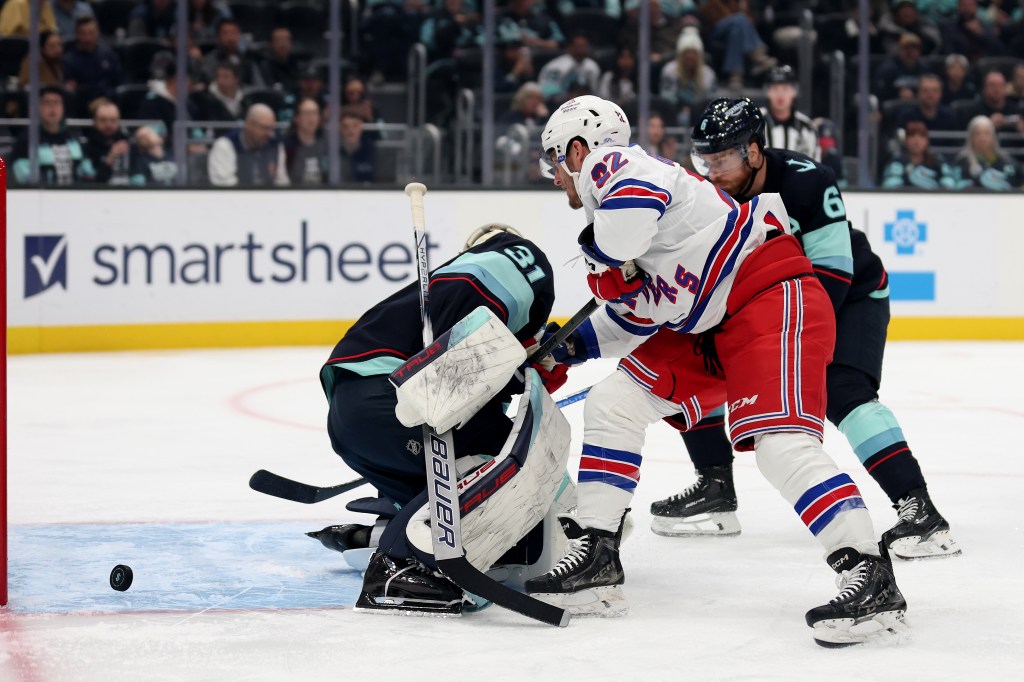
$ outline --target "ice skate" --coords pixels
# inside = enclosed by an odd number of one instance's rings
[[[698,477],[696,482],[682,492],[651,504],[652,517],[651,528],[654,533],[665,536],[738,535],[741,529],[736,513],[737,500],[730,466],[713,466],[696,472]]]
[[[354,608],[355,611],[401,615],[455,617],[461,616],[466,598],[462,590],[440,573],[432,570],[415,559],[394,560],[378,550],[371,558],[366,571],[361,592]]]
[[[893,507],[898,510],[899,520],[896,525],[882,535],[882,542],[892,555],[904,560],[953,557],[962,553],[957,542],[950,534],[950,526],[931,501],[926,489],[918,488],[911,491]]]
[[[561,517],[562,526],[568,541],[565,554],[552,570],[541,576],[525,581],[526,592],[544,601],[568,610],[574,616],[612,617],[626,615],[629,607],[621,587],[624,582],[624,574],[619,556],[622,526],[617,532],[605,531],[581,527],[573,518]]]
[[[834,552],[827,560],[839,574],[837,581],[841,593],[827,604],[812,609],[806,613],[806,622],[813,630],[816,643],[826,648],[837,648],[870,642],[896,641],[908,630],[903,620],[907,605],[895,581],[890,562],[879,557],[861,554],[853,549],[847,548]]]

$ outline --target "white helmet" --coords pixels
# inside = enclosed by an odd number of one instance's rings
[[[556,162],[564,165],[566,152],[572,140],[578,137],[582,138],[590,149],[605,146],[628,146],[631,131],[627,116],[617,104],[596,96],[587,95],[568,100],[552,114],[542,134],[542,150],[547,157],[554,150],[556,157]]]
[[[460,252],[460,254],[486,241],[491,238],[503,233],[508,233],[518,237],[522,236],[520,232],[514,228],[504,223],[488,223],[476,229],[469,237]]]

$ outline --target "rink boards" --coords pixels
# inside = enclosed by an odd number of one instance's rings
[[[408,201],[402,191],[45,191],[19,190],[8,193],[8,267],[9,349],[15,352],[333,344],[368,306],[413,280],[415,271]],[[1017,223],[1024,201],[1020,194],[846,193],[847,212],[856,227],[864,229],[889,270],[893,310],[892,337],[915,339],[1024,339],[1024,270],[1018,267],[1024,236]],[[557,298],[552,317],[567,319],[588,297],[575,241],[584,216],[569,209],[561,191],[514,192],[431,191],[426,198],[430,260],[435,266],[455,255],[469,232],[487,221],[512,223],[543,248],[555,270]]]

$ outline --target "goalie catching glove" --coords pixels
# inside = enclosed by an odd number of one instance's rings
[[[426,423],[441,433],[463,425],[506,386],[526,359],[526,352],[519,340],[489,309],[480,306],[391,374],[390,380],[397,390],[396,418],[405,426],[410,427]]]
[[[649,276],[637,267],[633,261],[619,261],[603,253],[596,245],[593,224],[589,224],[581,233],[578,239],[588,271],[587,280],[590,288],[596,298],[607,302],[624,303],[637,297],[649,281]]]

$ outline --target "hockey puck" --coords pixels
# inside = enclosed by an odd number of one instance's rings
[[[133,579],[133,573],[131,568],[126,565],[116,565],[110,573],[109,583],[112,589],[122,592],[128,590],[132,583]]]

